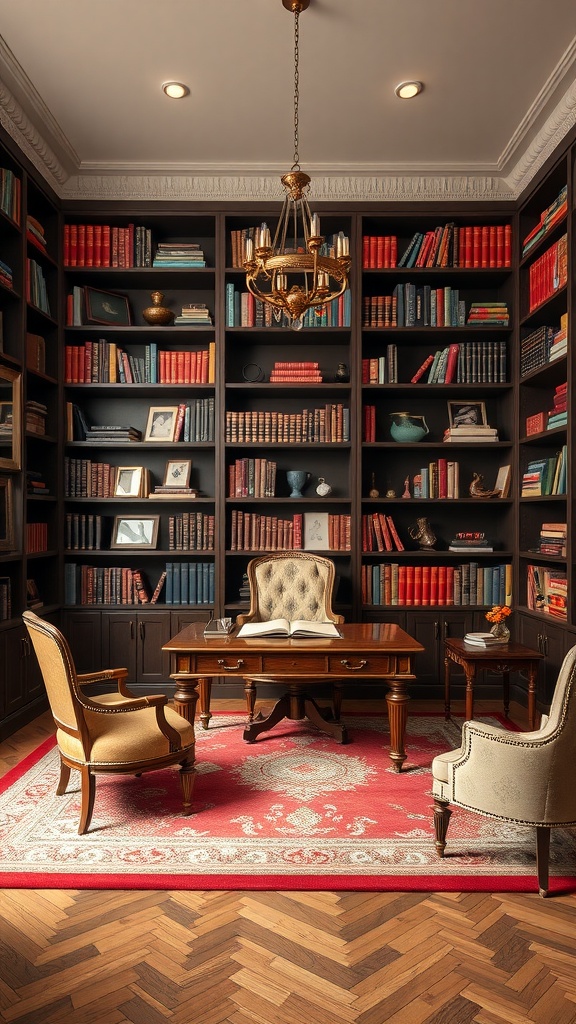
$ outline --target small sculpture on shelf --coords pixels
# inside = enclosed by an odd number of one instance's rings
[[[419,517],[415,523],[408,527],[408,533],[413,540],[418,541],[420,549],[425,550],[430,550],[434,549],[437,539],[427,518],[425,517]]]
[[[347,364],[343,362],[339,362],[338,367],[335,374],[335,383],[348,383],[350,380],[350,372]]]
[[[491,498],[500,496],[500,489],[486,489],[483,485],[483,475],[474,472],[472,481],[469,487],[469,493],[471,497],[480,498]]]
[[[369,492],[369,498],[378,498],[380,493],[376,486],[375,473],[371,473],[371,488]]]
[[[410,479],[407,475],[404,482],[404,491],[402,495],[402,499],[411,499],[410,486]]]
[[[142,313],[143,318],[148,324],[153,325],[164,326],[171,325],[175,315],[173,311],[162,305],[164,298],[164,294],[158,290],[151,293],[152,306],[145,308]]]

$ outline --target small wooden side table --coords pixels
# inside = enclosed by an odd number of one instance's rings
[[[467,721],[473,718],[474,684],[478,670],[489,670],[500,672],[503,678],[503,696],[505,717],[509,716],[510,672],[525,669],[528,673],[528,717],[530,730],[536,729],[536,681],[539,661],[543,658],[543,654],[526,646],[510,641],[497,647],[487,649],[466,644],[462,639],[449,637],[445,641],[445,718],[450,719],[450,680],[452,663],[460,665],[464,670],[466,682],[465,703],[465,717]]]

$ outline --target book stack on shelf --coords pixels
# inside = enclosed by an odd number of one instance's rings
[[[555,387],[552,409],[548,410],[546,429],[548,430],[567,425],[567,419],[568,415],[567,408],[567,382],[563,382]]]
[[[533,311],[560,289],[566,286],[568,270],[567,257],[567,235],[563,235],[558,241],[552,244],[549,249],[529,267],[529,313]]]
[[[26,482],[28,495],[45,496],[49,495],[50,491],[46,482],[43,477],[43,475],[40,471],[30,470],[26,470]]]
[[[13,288],[13,273],[11,267],[4,261],[0,259],[0,284],[12,291]]]
[[[11,170],[4,168],[0,168],[0,209],[12,220],[17,224],[20,224],[21,194],[21,181]]]
[[[544,555],[559,557],[566,557],[567,523],[546,522],[541,525],[538,545],[535,551]]]
[[[25,431],[42,436],[46,434],[46,421],[48,410],[46,405],[32,400],[27,400],[25,407]]]
[[[467,326],[472,326],[495,327],[500,326],[505,327],[509,326],[509,312],[507,303],[503,301],[489,301],[487,302],[472,302],[470,308],[466,322]]]
[[[397,356],[397,347],[394,343],[386,346],[386,355],[375,357],[362,359],[362,384],[377,384],[398,383]]]
[[[320,371],[318,362],[314,361],[276,361],[270,373],[270,383],[323,383],[323,377]]]
[[[29,242],[34,245],[44,254],[47,255],[47,243],[43,226],[36,218],[27,213],[26,222],[26,237]]]
[[[142,432],[133,426],[119,425],[94,425],[87,428],[85,440],[97,444],[135,442],[140,442],[142,439]]]
[[[284,413],[280,411],[227,411],[225,419],[225,442],[230,443],[276,443],[280,442],[297,443],[303,442],[334,443],[348,442],[350,438],[350,409],[339,403],[331,403],[322,407],[306,410],[301,413]]]
[[[473,561],[457,565],[420,564],[408,565],[393,563],[361,566],[362,598],[364,603],[397,606],[465,606],[478,605],[483,606],[510,603],[512,572],[511,564],[500,564],[493,566],[482,566]]]
[[[204,255],[199,243],[182,241],[158,242],[152,263],[152,267],[181,268],[202,268],[206,266]]]
[[[566,216],[567,210],[567,185],[564,185],[556,198],[541,214],[538,222],[523,240],[522,257],[526,256],[537,243],[560,221]]]
[[[453,425],[445,430],[443,440],[446,443],[480,443],[480,444],[497,442],[499,440],[497,428],[493,428],[487,425],[483,425],[471,423],[469,424],[464,423],[457,425]]]
[[[213,322],[206,303],[188,303],[182,305],[181,312],[174,320],[174,326],[184,326],[188,328],[213,326]]]
[[[463,639],[465,644],[486,649],[495,646],[501,645],[504,641],[500,638],[495,636],[490,632],[483,632],[470,632],[466,633]]]
[[[558,331],[554,332],[549,353],[549,361],[551,362],[567,354],[568,324],[568,312],[565,312],[560,318],[560,327]]]
[[[562,620],[567,620],[567,573],[559,569],[535,565],[527,565],[527,603],[529,609],[539,611]]]
[[[362,265],[363,269],[391,269],[396,267],[397,263],[397,255],[398,241],[396,235],[365,235],[363,238],[363,254]]]
[[[474,552],[478,553],[485,552],[493,552],[494,549],[487,539],[485,533],[481,531],[473,531],[471,532],[458,532],[450,542],[448,550],[458,552]]]
[[[566,465],[567,459],[565,445],[561,451],[550,457],[531,460],[522,476],[521,485],[521,497],[530,497],[565,493]]]
[[[243,512],[233,508],[231,515],[230,551],[268,551],[301,550],[303,541],[303,513],[295,513],[292,519],[284,519],[277,516]]]

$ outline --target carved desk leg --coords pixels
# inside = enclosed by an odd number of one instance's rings
[[[195,716],[196,706],[198,699],[198,684],[203,681],[201,677],[179,672],[171,674],[170,678],[175,680],[176,685],[174,697],[175,710],[193,726],[195,723]]]
[[[208,725],[212,715],[210,709],[211,696],[212,678],[201,677],[199,681],[199,696],[200,712],[199,717],[203,729],[208,729]]]
[[[407,705],[410,699],[406,689],[406,682],[399,678],[387,680],[389,689],[386,695],[390,732],[390,757],[396,772],[400,772],[407,755],[405,751],[405,738],[407,719]]]

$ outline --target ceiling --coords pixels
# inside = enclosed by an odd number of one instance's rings
[[[293,15],[275,0],[35,0],[0,0],[0,121],[63,198],[171,198],[255,199],[279,197],[279,177],[293,162]],[[517,197],[576,120],[576,2],[570,0],[355,0],[313,0],[300,17],[300,163],[313,176],[312,195],[324,199],[508,199]],[[400,81],[415,78],[424,82],[424,92],[412,101],[397,100],[393,89]],[[189,84],[191,95],[180,101],[167,100],[160,85],[171,78]]]

